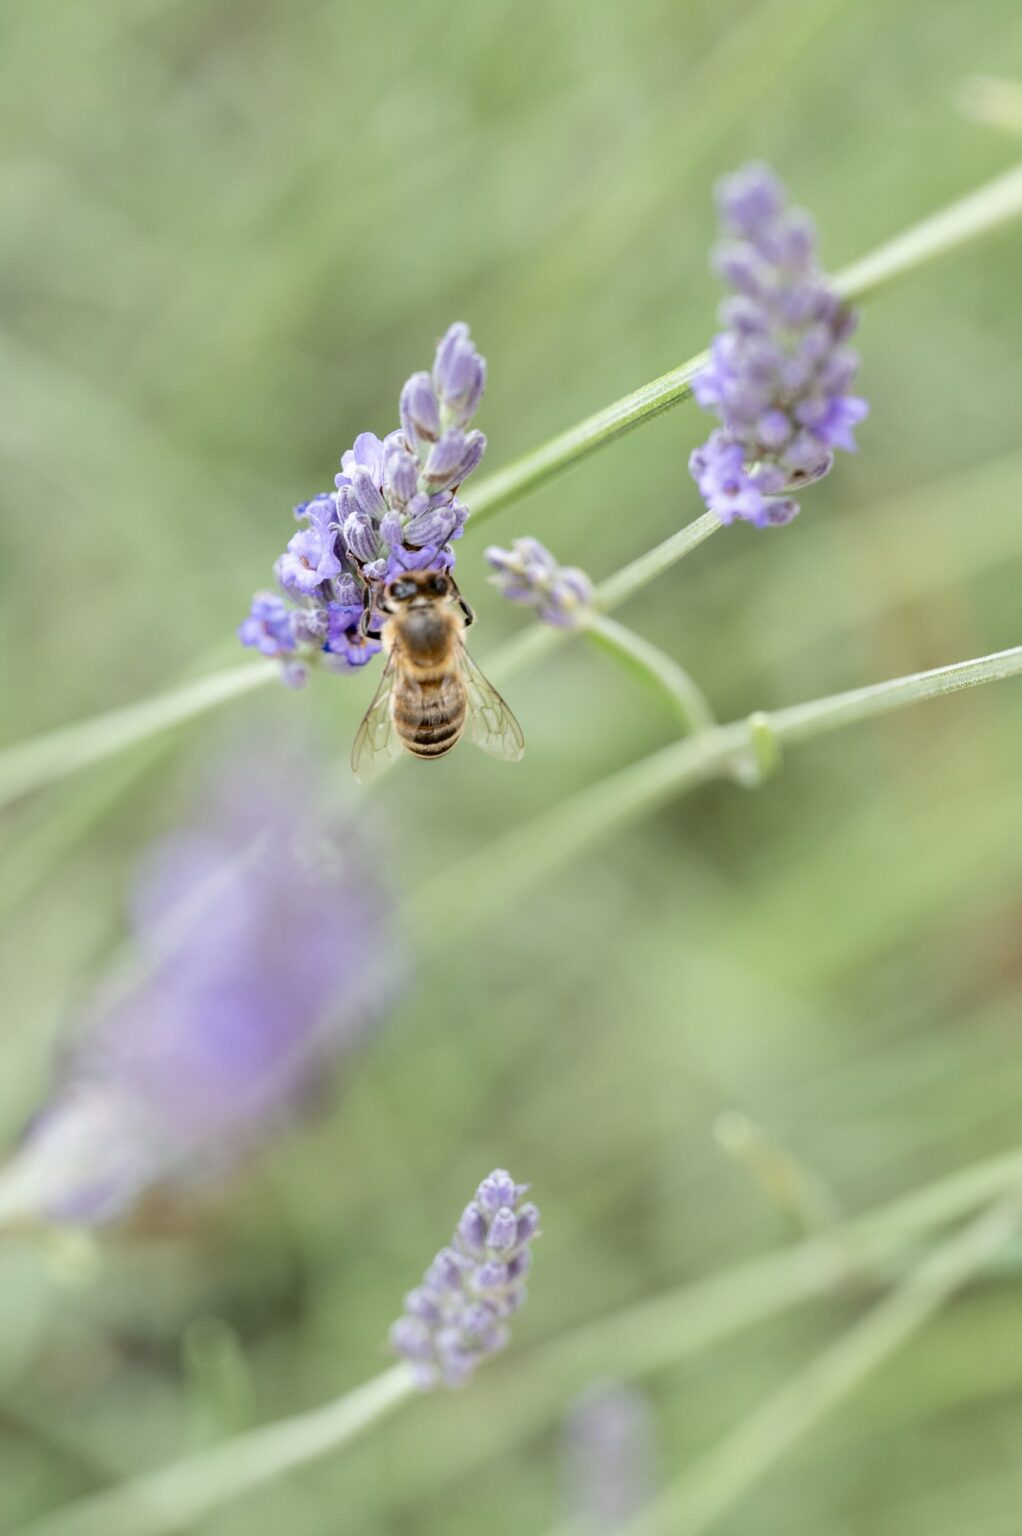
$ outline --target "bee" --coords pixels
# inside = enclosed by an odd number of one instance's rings
[[[461,636],[475,616],[448,573],[411,570],[387,582],[374,608],[385,617],[380,634],[388,658],[382,680],[357,733],[352,752],[352,769],[358,781],[367,782],[403,749],[419,759],[432,760],[446,755],[457,744],[468,725],[473,742],[492,756],[512,762],[521,758],[525,747],[522,731],[512,712],[469,655]],[[372,595],[367,592],[367,610],[363,617],[363,631],[371,636]]]

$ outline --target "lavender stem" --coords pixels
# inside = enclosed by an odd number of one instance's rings
[[[778,1460],[927,1324],[1018,1230],[1022,1209],[1022,1194],[1017,1188],[935,1249],[859,1321],[783,1385],[646,1509],[621,1528],[620,1536],[704,1536]]]
[[[754,732],[770,732],[777,743],[800,742],[940,695],[1022,674],[1022,644],[1004,651],[826,697],[718,727],[669,746],[622,769],[484,847],[418,891],[408,910],[413,926],[422,923],[428,932],[435,932],[445,905],[466,888],[477,893],[469,914],[458,899],[460,931],[464,937],[464,921],[478,922],[521,890],[536,883],[594,843],[689,790],[725,774],[741,774],[755,745]]]
[[[251,666],[231,669],[184,688],[0,750],[0,805],[106,758],[277,676],[276,669]],[[693,377],[706,365],[708,354],[704,352],[596,413],[475,486],[470,528],[618,436],[690,397]],[[868,256],[835,275],[834,282],[844,298],[858,301],[919,266],[998,231],[1022,214],[1022,165],[1017,167],[889,241]],[[708,513],[642,559],[665,558],[652,574],[689,551],[720,526]],[[601,596],[606,607],[625,600],[618,587],[647,579],[639,560],[610,580]],[[534,648],[541,655],[548,641]]]
[[[59,1510],[23,1529],[19,1536],[167,1536],[189,1526],[220,1505],[348,1444],[417,1393],[410,1370],[402,1362],[327,1405],[246,1433],[155,1472],[144,1475]]]
[[[672,658],[631,630],[606,616],[595,611],[590,613],[581,621],[580,628],[598,647],[614,657],[630,673],[652,686],[653,690],[667,705],[685,733],[706,731],[714,728],[716,720],[702,691],[686,671]]]
[[[474,485],[471,526],[476,526],[509,503],[624,433],[689,398],[693,379],[709,361],[709,353],[703,352],[615,402]],[[995,233],[1022,215],[1022,164],[915,225],[833,276],[832,282],[845,300],[858,302],[920,266]]]

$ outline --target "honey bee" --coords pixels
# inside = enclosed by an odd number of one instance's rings
[[[522,758],[524,737],[514,715],[471,658],[461,637],[475,616],[450,575],[435,571],[409,571],[389,581],[374,606],[385,618],[380,634],[388,657],[382,680],[356,735],[352,753],[352,769],[359,782],[367,782],[403,749],[419,759],[431,760],[443,757],[456,745],[468,725],[473,742],[492,756],[512,762]],[[372,604],[362,619],[365,632],[371,634]]]

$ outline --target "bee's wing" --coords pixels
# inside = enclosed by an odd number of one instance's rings
[[[460,655],[461,674],[466,693],[472,740],[484,751],[496,758],[508,761],[517,761],[523,756],[525,742],[521,727],[507,704],[486,678],[462,643]]]
[[[376,692],[360,725],[352,747],[351,764],[354,775],[359,782],[367,783],[383,770],[390,761],[399,757],[402,749],[393,729],[391,710],[391,697],[396,673],[395,658],[392,652]]]

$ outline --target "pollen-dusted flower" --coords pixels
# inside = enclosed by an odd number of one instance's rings
[[[400,393],[400,426],[383,439],[364,431],[343,455],[333,492],[322,492],[294,509],[301,526],[275,564],[278,585],[295,608],[270,594],[257,593],[252,612],[237,631],[242,644],[283,659],[283,681],[298,686],[316,663],[338,672],[358,669],[380,651],[380,644],[362,634],[361,617],[366,593],[402,571],[412,569],[449,570],[455,564],[451,542],[461,536],[469,510],[458,498],[458,489],[483,459],[485,435],[467,428],[485,388],[486,364],[473,345],[467,324],[454,323],[438,344],[432,372],[413,373]]]
[[[403,1316],[391,1327],[391,1348],[411,1365],[417,1385],[423,1389],[464,1384],[482,1360],[506,1347],[510,1337],[508,1321],[526,1301],[525,1279],[531,1264],[531,1245],[539,1230],[539,1213],[535,1205],[525,1200],[529,1185],[515,1183],[505,1170],[495,1170],[482,1183],[461,1217],[450,1246],[440,1250],[425,1275],[422,1284],[406,1295]]]
[[[713,341],[710,363],[692,382],[698,404],[717,415],[722,425],[690,458],[690,470],[708,507],[726,524],[741,519],[762,527],[787,523],[800,509],[791,494],[829,473],[836,449],[855,451],[853,428],[868,414],[867,402],[849,393],[859,366],[858,354],[847,345],[858,318],[841,300],[819,268],[815,228],[807,213],[788,207],[784,186],[768,167],[752,164],[721,180],[716,192],[724,235],[714,252],[714,266],[733,292],[719,309],[723,330]]]
[[[295,767],[246,757],[231,762],[204,821],[156,846],[143,865],[132,903],[133,948],[130,966],[110,972],[95,992],[48,1104],[34,1119],[11,1161],[0,1172],[0,1220],[98,1225],[124,1216],[153,1187],[186,1189],[224,1173],[311,1100],[329,1071],[350,1056],[390,1003],[400,969],[392,929],[392,906],[364,834],[347,824],[328,831],[297,813]]]
[[[507,599],[534,607],[540,619],[554,626],[568,629],[577,627],[592,604],[594,593],[590,578],[580,568],[560,566],[552,554],[535,538],[527,536],[514,540],[510,551],[492,545],[485,550],[485,557],[496,573],[490,580]]]

